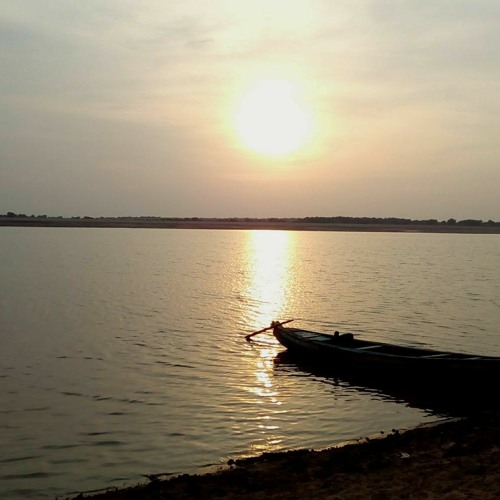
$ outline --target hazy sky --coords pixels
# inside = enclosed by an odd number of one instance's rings
[[[296,217],[329,215],[500,220],[500,2],[496,0],[211,0],[140,0],[0,0],[0,213],[105,216],[134,215],[226,217]]]

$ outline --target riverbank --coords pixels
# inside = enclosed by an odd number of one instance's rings
[[[344,446],[320,451],[306,450],[267,454],[253,458],[229,461],[228,466],[215,473],[202,475],[184,475],[168,480],[152,476],[148,484],[103,493],[83,494],[73,498],[90,498],[94,500],[141,500],[213,498],[228,499],[297,499],[310,498],[349,499],[437,498],[456,499],[491,499],[500,497],[500,415],[495,411],[463,419],[448,421],[431,426],[420,427],[403,432],[395,430],[378,438],[362,439]]]
[[[189,229],[198,229],[249,230],[279,230],[302,231],[338,231],[361,232],[404,232],[478,234],[500,234],[500,225],[467,225],[457,224],[453,225],[440,223],[434,224],[399,224],[383,223],[377,224],[353,223],[309,222],[302,219],[217,219],[205,218],[175,219],[155,217],[139,217],[98,218],[84,217],[73,218],[51,217],[11,217],[1,216],[0,221],[0,226],[30,227],[119,228]]]

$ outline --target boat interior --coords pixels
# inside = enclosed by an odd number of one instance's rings
[[[487,359],[483,356],[473,356],[467,354],[439,351],[414,347],[400,346],[391,344],[361,340],[356,339],[352,333],[336,334],[332,335],[297,329],[290,328],[298,338],[327,346],[346,348],[350,350],[363,351],[368,351],[379,354],[398,356],[416,357],[426,359],[449,359],[472,360]]]

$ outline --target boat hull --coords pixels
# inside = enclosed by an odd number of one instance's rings
[[[355,340],[352,335],[335,337],[330,335],[293,328],[287,328],[279,325],[274,327],[273,333],[277,340],[294,355],[304,358],[332,371],[362,375],[377,378],[398,378],[405,383],[443,385],[447,387],[453,386],[459,390],[477,390],[489,387],[497,380],[500,373],[500,358],[407,347],[381,343]]]

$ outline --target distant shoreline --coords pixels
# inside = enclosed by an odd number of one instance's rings
[[[8,217],[2,216],[0,220],[0,226],[21,227],[62,227],[85,228],[144,228],[167,229],[199,229],[222,230],[278,230],[301,231],[336,231],[359,232],[407,232],[430,233],[483,234],[500,234],[500,227],[483,225],[477,226],[438,224],[431,225],[414,223],[410,224],[392,224],[388,223],[372,224],[350,223],[311,222],[298,219],[217,219],[203,218],[181,219],[147,218],[72,218],[50,217]]]

